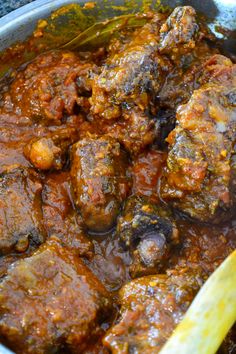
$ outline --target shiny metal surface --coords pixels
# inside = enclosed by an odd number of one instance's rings
[[[16,10],[1,18],[0,19],[0,51],[8,47],[17,41],[21,41],[27,38],[32,32],[38,20],[49,16],[51,12],[66,4],[75,3],[83,4],[87,1],[79,0],[36,0]],[[189,4],[193,6],[202,13],[209,19],[209,26],[213,31],[215,24],[226,27],[231,30],[236,30],[236,0],[162,0],[162,4],[172,7]],[[124,5],[125,1],[119,0],[115,1],[111,1],[108,3],[119,5]],[[101,0],[96,1],[102,6],[104,1]],[[110,15],[109,14],[107,8],[104,10],[104,14]],[[138,5],[139,1],[137,1],[137,8],[133,10],[138,10],[139,6]],[[153,1],[154,4],[157,1]]]

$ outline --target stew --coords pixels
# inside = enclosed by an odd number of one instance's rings
[[[33,60],[12,71],[2,80],[0,97],[0,341],[17,353],[78,353],[93,354],[158,353],[181,319],[205,280],[236,247],[236,67],[232,60],[224,56],[218,48],[216,40],[191,6],[176,7],[172,13],[148,12],[148,22],[138,29],[123,28],[105,46],[87,53],[62,49],[53,50],[39,55]],[[222,345],[220,352],[229,354],[236,353],[236,333],[233,328]]]

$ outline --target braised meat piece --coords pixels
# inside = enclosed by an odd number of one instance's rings
[[[72,249],[77,255],[89,258],[93,255],[93,246],[91,241],[86,236],[81,216],[75,211],[72,204],[70,175],[69,172],[59,172],[48,175],[45,179],[42,194],[42,202],[43,220],[45,228],[49,237],[56,236],[66,247]]]
[[[67,349],[74,353],[82,352],[91,341],[93,337],[99,334],[101,324],[112,306],[108,294],[103,286],[93,274],[74,253],[63,247],[54,238],[43,245],[32,256],[16,262],[10,267],[7,275],[0,284],[0,339],[18,353],[44,353],[57,352],[61,349]]]
[[[210,83],[210,82],[222,85],[230,86],[234,88],[235,86],[235,67],[230,59],[224,56],[219,54],[216,54],[207,59],[203,64],[199,73],[198,74],[198,81],[199,85],[202,85],[206,83]]]
[[[38,176],[33,170],[14,169],[12,171],[6,172],[0,174],[0,254],[6,254],[14,251],[23,252],[27,250],[30,245],[34,247],[41,244],[45,239],[45,231],[42,222],[41,199],[41,195],[42,185]]]
[[[181,242],[178,247],[177,252],[172,252],[170,260],[168,264],[171,268],[175,266],[188,267],[192,268],[198,266],[209,276],[214,272],[236,247],[235,218],[233,218],[226,223],[222,223],[221,225],[216,225],[209,223],[192,222],[189,218],[184,218],[179,215],[177,222],[179,232],[181,236]]]
[[[67,128],[63,128],[49,134],[45,137],[32,139],[29,144],[25,145],[24,154],[35,168],[42,170],[48,170],[50,169],[61,170],[66,161],[66,154],[68,151],[69,146],[76,142],[78,139],[78,130],[69,127]]]
[[[214,36],[210,33],[206,25],[200,21],[196,22],[196,12],[192,7],[188,6],[176,8],[162,26],[160,32],[160,53],[168,56],[174,64],[173,69],[169,72],[163,85],[158,95],[158,103],[161,108],[165,110],[165,114],[173,113],[173,123],[175,123],[175,113],[178,105],[187,103],[195,89],[199,88],[200,84],[198,79],[203,70],[204,64],[210,57],[219,52],[217,48],[208,44],[215,40]]]
[[[127,354],[135,353],[139,354],[143,353],[148,354],[158,353],[177,325],[182,319],[191,302],[202,284],[201,275],[194,271],[188,271],[184,268],[179,270],[168,271],[166,275],[162,275],[148,276],[133,280],[122,288],[119,293],[119,301],[121,305],[120,316],[118,323],[111,328],[106,335],[103,342],[114,354]]]
[[[166,21],[162,26],[160,30],[160,49],[161,53],[176,55],[180,51],[192,50],[195,46],[195,39],[198,33],[199,27],[196,21],[196,11],[190,6],[184,6],[182,7],[176,7]]]
[[[163,206],[149,203],[148,201],[140,197],[132,197],[127,200],[123,213],[118,220],[117,231],[120,238],[124,243],[126,247],[130,249],[133,260],[133,263],[130,269],[131,275],[135,277],[141,274],[150,274],[155,273],[163,267],[170,254],[170,250],[172,246],[178,244],[179,241],[177,228],[172,218],[171,212]]]
[[[100,232],[109,230],[114,224],[119,213],[121,201],[126,197],[127,191],[127,180],[126,173],[127,163],[126,156],[120,148],[120,144],[110,137],[103,136],[99,138],[93,137],[81,140],[72,147],[72,159],[71,174],[75,205],[79,208],[85,224],[90,230]]]
[[[236,83],[235,78],[236,66],[232,65],[224,68],[217,82],[212,82],[195,91],[187,104],[179,107],[177,114],[177,126],[170,134],[167,140],[169,144],[169,151],[166,168],[161,182],[161,194],[163,199],[171,201],[176,208],[196,219],[206,222],[214,222],[218,223],[230,216],[236,200],[235,177],[235,157],[236,119]]]
[[[89,81],[89,72],[93,69],[93,64],[81,61],[77,55],[71,52],[65,51],[52,51],[45,54],[39,55],[36,59],[26,66],[26,68],[18,72],[9,89],[3,96],[2,105],[3,112],[15,112],[16,114],[28,117],[32,119],[43,121],[47,124],[59,124],[64,115],[71,115],[76,104],[80,106],[84,104],[84,100],[88,100],[82,94],[86,95],[91,89]]]
[[[175,123],[175,115],[178,105],[187,103],[191,96],[194,90],[198,89],[203,84],[203,79],[201,78],[206,71],[206,65],[209,66],[212,58],[219,56],[216,48],[211,48],[206,41],[198,41],[194,49],[186,55],[180,55],[178,62],[170,72],[167,77],[158,95],[158,103],[164,114],[173,116],[173,123]],[[210,75],[207,75],[208,79],[205,78],[205,83],[210,81]],[[171,117],[167,120],[171,121]],[[158,116],[161,115],[159,111]]]
[[[116,137],[123,146],[132,154],[137,154],[153,142],[158,133],[158,123],[154,118],[156,111],[155,99],[167,73],[171,66],[168,60],[158,54],[158,49],[159,29],[164,20],[163,16],[159,14],[154,16],[151,22],[135,32],[130,40],[118,48],[109,55],[102,69],[100,75],[95,76],[92,85],[92,97],[90,98],[92,118],[94,122],[102,120],[102,131]]]
[[[166,17],[158,14],[146,25],[141,29],[137,30],[130,39],[117,46],[108,57],[99,76],[95,76],[92,85],[92,96],[90,100],[91,105],[92,121],[102,121],[101,131],[114,137],[133,155],[137,155],[156,140],[162,142],[174,126],[175,120],[175,111],[177,104],[186,102],[189,98],[194,85],[193,75],[197,67],[214,51],[210,49],[206,42],[199,40],[205,36],[205,27],[202,32],[197,24],[195,11],[191,6],[177,7],[164,23]],[[159,113],[159,107],[168,108],[172,114],[166,114],[164,120]],[[189,85],[190,90],[186,89]]]
[[[122,114],[122,109],[129,105],[133,106],[136,105],[143,111],[148,108],[151,100],[159,90],[164,77],[165,71],[169,69],[169,62],[159,55],[157,50],[158,46],[159,32],[160,27],[163,22],[163,16],[157,14],[152,21],[136,31],[130,41],[124,44],[108,57],[104,66],[100,74],[95,77],[92,84],[92,96],[90,100],[92,106],[91,109],[94,115],[98,115],[102,118],[107,119],[114,119],[119,118]]]
[[[158,122],[153,119],[149,119],[149,117],[143,112],[138,109],[133,109],[123,113],[123,119],[120,120],[111,125],[109,124],[103,125],[101,131],[118,140],[124,147],[132,156],[136,156],[141,152],[148,146],[152,144],[154,140],[159,134],[159,126]]]

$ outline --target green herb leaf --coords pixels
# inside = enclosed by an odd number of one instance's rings
[[[150,18],[142,14],[131,14],[112,18],[103,22],[96,23],[81,33],[69,42],[62,46],[62,48],[70,50],[86,50],[103,46],[108,43],[113,35],[117,32],[124,28],[135,28],[140,27],[147,23]]]

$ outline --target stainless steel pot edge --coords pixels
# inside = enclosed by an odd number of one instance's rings
[[[54,11],[62,6],[73,3],[84,3],[84,1],[78,0],[38,0],[30,3],[0,18],[0,52],[16,42],[25,40],[34,30],[38,20],[47,17]]]
[[[73,3],[83,4],[87,2],[86,0],[36,0],[8,14],[0,19],[0,51],[1,51],[18,41],[25,40],[33,31],[38,20],[49,16],[52,11],[54,11],[62,6]],[[207,0],[203,1],[195,0],[162,0],[162,4],[172,7],[183,5],[191,5],[195,7],[197,11],[202,12],[206,17],[210,18],[209,22],[209,26],[214,32],[214,27],[215,23],[225,27],[231,30],[236,30],[236,0]],[[125,0],[110,0],[111,4],[115,2],[118,5],[125,5]],[[97,3],[103,4],[103,0],[97,0]],[[153,0],[153,4],[157,1]],[[137,3],[141,1],[137,0]]]

